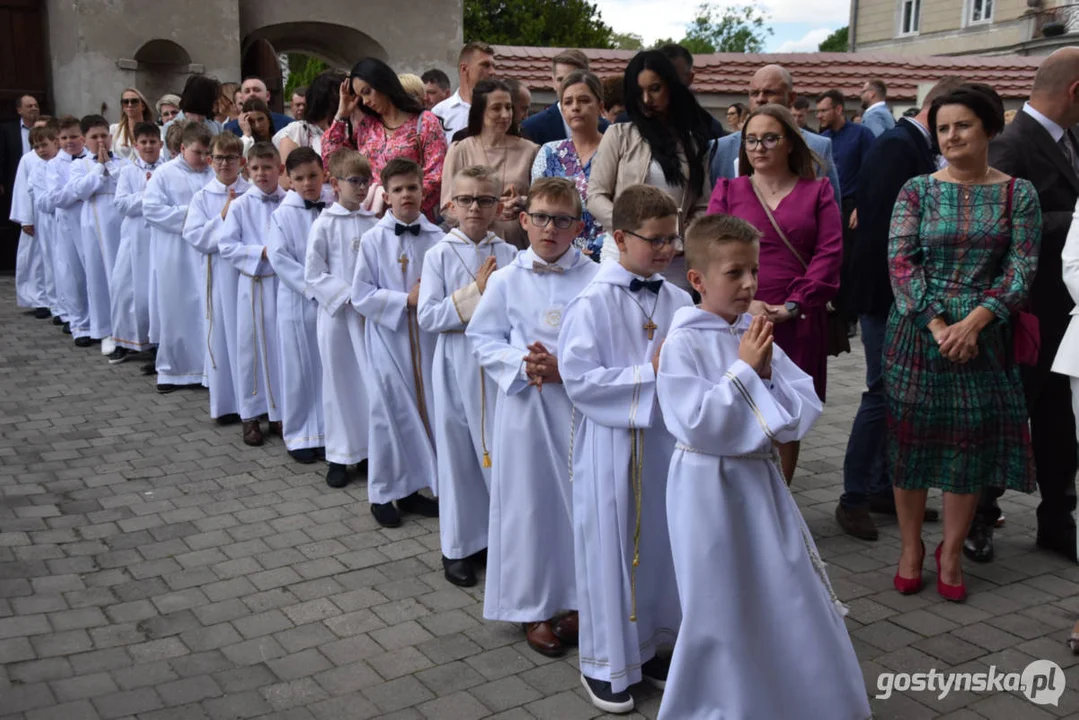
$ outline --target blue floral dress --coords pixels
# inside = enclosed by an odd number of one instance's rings
[[[532,170],[532,181],[544,177],[561,177],[573,180],[584,204],[587,199],[587,189],[594,155],[583,168],[572,140],[566,139],[543,144],[536,156]],[[574,241],[574,246],[583,251],[587,250],[593,260],[599,262],[603,242],[604,230],[586,208],[583,213],[584,229]]]

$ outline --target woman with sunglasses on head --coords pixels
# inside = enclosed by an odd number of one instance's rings
[[[112,151],[117,155],[130,161],[136,154],[134,131],[135,126],[143,122],[154,123],[154,117],[153,110],[141,92],[134,88],[126,88],[121,94],[121,117],[119,122],[110,126],[110,133],[112,137]]]
[[[761,231],[758,290],[749,312],[765,316],[774,323],[774,341],[804,371],[813,377],[817,395],[825,400],[827,361],[827,303],[838,293],[842,255],[842,223],[833,188],[828,178],[816,178],[816,165],[820,162],[805,142],[789,109],[770,103],[754,111],[745,122],[739,160],[740,176],[734,179],[718,178],[708,206],[708,213],[732,214],[748,222]],[[788,443],[778,446],[787,483],[793,480],[800,444]]]
[[[394,71],[383,61],[369,57],[361,60],[354,66],[348,78],[340,84],[337,113],[321,140],[323,164],[328,167],[328,160],[335,151],[343,147],[357,150],[369,160],[373,178],[378,178],[382,170],[390,160],[401,157],[418,163],[422,170],[422,211],[432,222],[438,219],[442,186],[443,166],[446,155],[445,133],[438,118],[424,108],[423,102],[406,92]],[[381,187],[373,183],[365,204],[366,209],[379,211],[383,208]]]
[[[588,190],[587,209],[602,227],[611,227],[614,200],[626,187],[643,184],[653,185],[668,193],[679,209],[679,235],[695,217],[705,212],[709,191],[708,152],[713,133],[711,115],[700,106],[689,89],[683,84],[670,60],[660,51],[644,51],[636,55],[627,66],[623,81],[625,104],[629,122],[611,125],[604,134],[594,159]],[[668,280],[689,291],[683,257],[679,252],[664,274]],[[619,251],[615,243],[608,237],[602,247],[602,260],[618,260]]]
[[[463,138],[451,146],[445,161],[445,176],[452,179],[460,169],[476,165],[490,167],[495,171],[503,205],[501,214],[492,227],[494,233],[510,244],[522,249],[528,248],[527,234],[520,225],[519,214],[524,210],[532,177],[531,169],[539,148],[536,144],[522,138],[514,120],[512,94],[507,84],[500,80],[489,79],[478,82],[473,90],[472,103],[469,113],[469,121]],[[451,200],[452,189],[447,182],[443,187],[441,205],[446,208]],[[445,222],[456,226],[456,218],[447,217]]]

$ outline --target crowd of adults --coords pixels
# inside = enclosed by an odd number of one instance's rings
[[[522,248],[527,243],[518,219],[531,183],[540,176],[572,178],[585,201],[584,230],[574,243],[598,262],[618,255],[614,242],[603,242],[615,199],[624,188],[642,183],[661,188],[678,206],[680,228],[706,213],[728,213],[747,220],[762,233],[758,295],[751,311],[773,320],[777,344],[812,377],[823,401],[828,357],[849,348],[850,325],[858,323],[866,352],[866,389],[855,420],[844,464],[844,493],[835,514],[845,532],[871,542],[879,536],[871,511],[897,515],[904,544],[895,583],[901,593],[921,589],[922,523],[939,515],[925,504],[927,488],[943,489],[943,542],[936,552],[941,593],[956,600],[964,593],[960,557],[991,561],[1001,492],[1040,490],[1037,545],[1075,559],[1076,436],[1069,376],[1079,376],[1076,333],[1067,338],[1072,353],[1059,353],[1074,305],[1064,279],[1079,260],[1061,260],[1079,192],[1079,170],[1072,127],[1079,122],[1079,48],[1058,51],[1041,63],[1027,101],[1006,127],[1004,104],[991,86],[942,77],[917,109],[895,120],[883,81],[866,78],[854,110],[849,94],[832,89],[813,98],[799,97],[792,74],[778,65],[763,66],[749,79],[747,99],[725,109],[726,128],[700,105],[693,91],[693,56],[677,45],[636,54],[621,77],[598,78],[581,50],[564,50],[553,58],[550,81],[559,101],[533,115],[528,85],[499,75],[497,54],[485,43],[469,43],[460,53],[456,91],[443,71],[400,76],[381,60],[365,57],[349,71],[327,70],[290,97],[291,117],[272,112],[266,82],[251,76],[238,85],[195,74],[180,93],[149,102],[135,87],[121,93],[122,116],[111,129],[115,153],[133,153],[132,126],[150,119],[161,124],[164,138],[180,119],[204,122],[212,130],[276,143],[284,159],[298,147],[311,147],[326,160],[337,148],[355,148],[369,159],[374,177],[394,157],[415,160],[423,170],[423,212],[433,221],[453,226],[443,179],[472,164],[493,167],[501,185],[503,208],[494,232]],[[29,150],[25,134],[38,117],[37,100],[21,98],[18,124],[5,128],[4,183],[10,187],[12,159]],[[1030,315],[1040,321],[1040,355],[1026,366],[1018,348]],[[784,473],[791,482],[799,459],[797,443],[780,446]],[[384,191],[373,183],[364,204],[377,212],[384,207]],[[675,261],[667,279],[686,288],[684,263]]]

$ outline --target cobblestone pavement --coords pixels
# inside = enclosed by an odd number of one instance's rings
[[[243,446],[238,427],[218,428],[207,419],[205,392],[186,391],[160,397],[134,363],[110,367],[97,349],[79,350],[49,322],[36,320],[13,308],[13,279],[0,277],[0,324],[6,341],[0,351],[0,718],[182,720],[424,718],[463,720],[482,717],[569,720],[599,716],[582,695],[574,659],[547,660],[528,649],[518,628],[482,621],[482,586],[465,592],[442,579],[436,522],[409,518],[399,530],[380,529],[368,513],[362,481],[340,492],[326,488],[321,470],[292,463],[278,439],[259,449]],[[910,720],[943,716],[953,720],[1079,717],[1079,667],[1062,642],[1079,614],[1079,568],[1033,549],[1034,498],[1009,493],[1003,501],[1008,524],[998,533],[998,562],[966,569],[971,595],[966,605],[945,604],[933,591],[934,573],[927,571],[928,589],[918,596],[901,597],[890,588],[899,546],[894,522],[884,523],[879,543],[863,543],[840,534],[833,520],[844,448],[862,384],[860,353],[833,362],[828,411],[804,446],[795,492],[840,596],[850,604],[849,626],[871,693],[881,672],[1020,670],[1037,657],[1053,660],[1065,669],[1068,685],[1059,706],[1035,706],[1018,694],[899,694],[872,703],[877,717]],[[636,717],[655,718],[660,700],[655,692],[640,692]],[[928,525],[926,543],[931,549],[939,539],[939,525]]]

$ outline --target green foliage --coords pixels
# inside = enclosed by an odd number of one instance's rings
[[[290,53],[288,57],[289,75],[286,83],[284,97],[290,99],[294,88],[299,87],[309,86],[316,76],[328,68],[326,63],[316,58],[307,55]]]
[[[643,39],[640,35],[633,33],[622,33],[614,32],[611,36],[611,44],[614,49],[629,50],[638,51],[644,49]]]
[[[844,53],[849,51],[849,30],[847,25],[836,30],[823,41],[819,44],[819,52],[833,52]]]
[[[612,48],[612,29],[604,23],[596,5],[585,0],[464,0],[464,42],[483,41],[491,44],[567,48]]]
[[[762,52],[766,38],[774,33],[768,24],[769,18],[754,6],[726,7],[719,11],[709,3],[703,3],[697,7],[696,17],[687,25],[685,37],[677,43],[693,54],[707,54],[719,52],[742,53],[753,53]],[[668,44],[673,44],[674,40],[667,38],[658,40],[652,47],[656,49]]]

